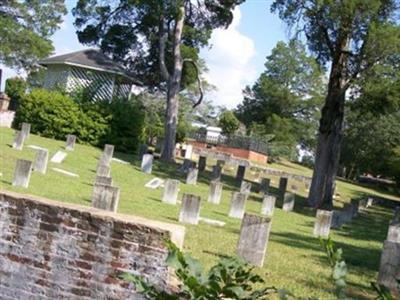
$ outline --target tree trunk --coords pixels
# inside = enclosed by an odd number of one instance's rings
[[[347,59],[346,55],[342,53],[333,60],[331,70],[328,88],[328,92],[322,112],[320,123],[314,170],[308,201],[309,205],[316,208],[320,208],[331,209],[333,205],[332,196],[333,196],[335,179],[338,167],[340,155],[340,149],[342,138],[342,128],[344,112],[345,92],[345,75]]]
[[[163,151],[161,155],[161,160],[170,162],[175,160],[175,154],[176,134],[178,122],[179,100],[179,94],[181,81],[183,62],[180,47],[185,15],[184,6],[181,6],[179,10],[179,14],[176,22],[174,36],[174,67],[171,75],[168,81],[167,104],[165,126],[165,135]]]

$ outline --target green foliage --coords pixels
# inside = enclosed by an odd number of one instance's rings
[[[371,285],[372,287],[378,295],[379,296],[375,299],[378,300],[396,300],[397,298],[393,295],[392,294],[389,289],[382,285],[374,282],[372,282]],[[400,280],[397,280],[398,284],[398,287],[397,289],[400,293]]]
[[[227,135],[229,136],[233,134],[239,129],[240,123],[232,111],[223,111],[219,117],[219,121],[218,126],[221,127],[223,134]]]
[[[63,0],[42,1],[40,0],[25,0],[21,1],[2,1],[0,4],[0,34],[1,38],[0,49],[0,62],[12,68],[23,68],[28,69],[34,66],[38,59],[47,57],[54,49],[49,38],[59,26],[62,21],[62,16],[67,12]]]
[[[129,274],[123,274],[122,278],[135,284],[137,291],[147,299],[161,300],[162,299],[172,299],[176,300],[180,299],[195,300],[241,299],[245,300],[266,299],[267,295],[278,292],[274,287],[266,287],[259,289],[255,289],[255,285],[264,283],[264,280],[259,276],[253,273],[253,268],[249,267],[246,263],[236,258],[223,258],[205,274],[199,261],[184,253],[171,242],[167,242],[169,253],[166,261],[169,266],[175,269],[175,273],[180,282],[179,290],[170,294],[164,291],[160,291],[145,280],[143,278]]]
[[[11,99],[10,105],[9,109],[14,110],[17,108],[20,101],[24,94],[26,93],[27,85],[26,81],[23,78],[19,77],[16,77],[12,78],[8,78],[6,81],[5,92]]]
[[[39,134],[46,137],[54,138],[64,140],[67,134],[75,134],[81,142],[85,142],[97,145],[106,132],[107,126],[106,120],[99,114],[95,112],[88,114],[83,111],[71,98],[59,92],[45,90],[43,89],[35,89],[30,93],[23,96],[22,98],[14,120],[14,127],[23,122],[27,122],[31,123],[31,132]]]

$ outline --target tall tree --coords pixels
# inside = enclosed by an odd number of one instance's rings
[[[353,84],[354,80],[361,74],[391,54],[400,51],[400,32],[398,24],[399,0],[348,0],[344,1],[324,0],[275,0],[272,5],[272,12],[278,12],[280,17],[290,26],[295,28],[296,34],[304,33],[310,50],[315,54],[322,65],[330,65],[330,73],[327,94],[320,121],[315,163],[312,182],[308,199],[310,206],[332,208],[332,194],[339,161],[346,92]]]
[[[76,17],[75,24],[79,30],[77,35],[81,43],[99,45],[104,52],[110,54],[113,58],[122,62],[130,70],[142,79],[143,83],[150,88],[161,89],[165,91],[167,100],[165,126],[165,140],[161,158],[166,161],[173,161],[178,120],[179,102],[178,93],[188,85],[197,81],[200,88],[200,96],[194,106],[201,102],[202,96],[199,74],[197,64],[200,48],[206,45],[214,28],[228,26],[233,19],[232,10],[245,0],[200,0],[196,1],[186,0],[139,0],[135,1],[117,0],[112,1],[90,0],[79,0],[73,12]]]
[[[0,1],[0,63],[12,68],[28,70],[33,67],[38,60],[51,54],[54,49],[49,38],[58,28],[66,11],[64,0],[51,0],[47,1],[37,0],[24,0],[20,1],[12,0]]]

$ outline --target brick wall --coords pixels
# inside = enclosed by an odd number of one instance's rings
[[[26,299],[30,298],[49,299],[140,299],[131,285],[118,279],[116,275],[125,271],[144,276],[161,288],[172,288],[174,280],[171,270],[164,264],[167,253],[163,240],[170,237],[177,245],[182,246],[185,229],[181,226],[152,221],[142,218],[117,214],[92,208],[63,203],[4,191],[0,191],[0,299]]]

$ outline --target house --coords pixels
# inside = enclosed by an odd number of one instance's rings
[[[39,64],[46,67],[46,71],[44,83],[44,87],[48,89],[53,89],[59,87],[64,89],[69,93],[85,89],[90,92],[94,100],[105,100],[109,101],[115,97],[124,98],[129,97],[133,86],[140,85],[131,75],[115,62],[98,50],[93,49],[84,50],[51,57],[40,61]]]

